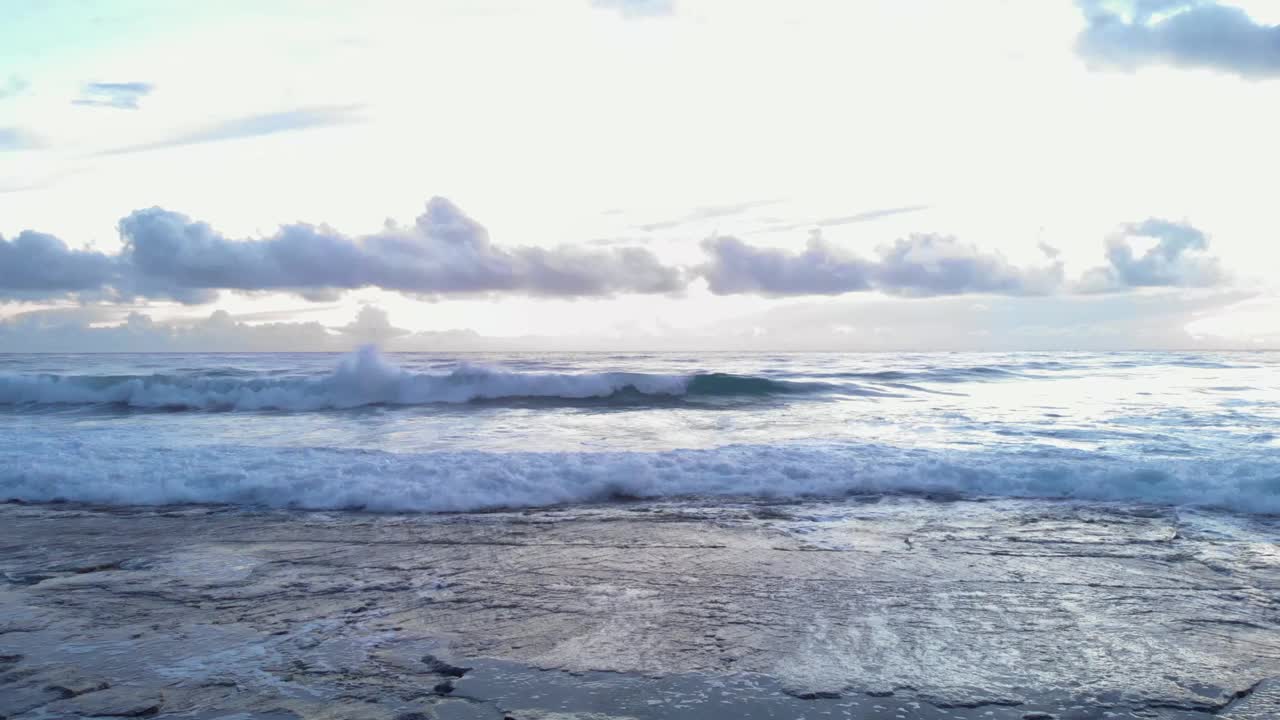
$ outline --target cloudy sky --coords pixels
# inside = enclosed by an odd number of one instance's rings
[[[466,0],[331,2],[308,0],[0,0],[0,350],[338,349],[374,340],[399,349],[990,349],[1280,347],[1280,223],[1275,176],[1280,160],[1280,4],[1270,0],[760,0]]]

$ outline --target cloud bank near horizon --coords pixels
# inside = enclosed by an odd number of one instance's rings
[[[700,277],[715,295],[814,296],[867,292],[910,298],[956,295],[1034,296],[1081,293],[1114,293],[1136,288],[1207,287],[1223,284],[1227,278],[1208,250],[1209,236],[1191,225],[1154,218],[1124,226],[1106,241],[1106,263],[1072,281],[1053,248],[1044,248],[1044,262],[1029,266],[1015,265],[1002,255],[943,234],[913,234],[881,247],[868,258],[830,242],[816,229],[803,250],[753,245],[733,236],[710,237],[701,244],[707,260],[692,266],[668,265],[648,248],[620,245],[499,246],[492,242],[486,229],[446,198],[434,197],[411,226],[389,223],[379,232],[361,236],[346,235],[324,224],[290,223],[264,238],[229,239],[204,222],[158,207],[133,211],[117,224],[124,249],[116,255],[72,247],[55,236],[26,229],[10,241],[0,237],[0,301],[132,302],[139,299],[173,300],[190,306],[213,302],[221,291],[287,293],[313,301],[331,301],[351,290],[373,288],[423,298],[508,295],[555,298],[593,298],[681,293]],[[1144,238],[1156,244],[1140,254],[1133,245]]]
[[[370,287],[422,296],[497,293],[560,297],[597,297],[623,293],[670,293],[684,288],[680,271],[662,264],[650,250],[630,247],[589,249],[566,245],[550,249],[530,246],[502,248],[492,244],[486,229],[445,198],[434,197],[412,227],[388,227],[380,233],[353,238],[323,225],[297,224],[283,226],[275,235],[255,240],[229,240],[205,224],[160,208],[136,211],[122,220],[119,227],[126,244],[121,259],[138,283],[139,294],[169,296],[189,302],[219,289],[293,292],[309,299],[333,299],[340,291]]]
[[[1216,259],[1208,255],[1208,235],[1187,224],[1154,218],[1123,226],[1120,232],[1107,239],[1107,265],[1089,270],[1079,281],[1068,280],[1056,249],[1041,246],[1048,262],[1040,266],[1017,267],[1001,255],[945,235],[915,234],[878,249],[876,258],[864,258],[836,246],[813,232],[804,250],[798,252],[753,246],[733,237],[712,238],[703,243],[710,260],[696,271],[707,279],[709,290],[718,295],[750,293],[767,296],[830,295],[869,291],[904,297],[925,297],[974,294],[1022,296],[1118,292],[1138,288],[1175,287],[1211,287],[1227,280]],[[1141,238],[1155,239],[1157,244],[1138,256],[1133,249],[1134,241]]]
[[[121,220],[118,228],[125,247],[118,256],[71,248],[54,236],[26,230],[9,242],[0,237],[0,297],[18,300],[58,299],[74,295],[84,299],[173,299],[188,305],[214,301],[219,290],[290,292],[311,300],[332,300],[346,290],[377,288],[418,296],[455,296],[497,293],[551,297],[601,297],[624,293],[656,294],[678,292],[687,284],[680,269],[662,264],[650,250],[632,247],[595,248],[567,245],[551,248],[524,246],[505,248],[492,244],[486,229],[445,198],[435,197],[411,227],[389,226],[379,233],[353,238],[324,225],[296,224],[283,226],[273,235],[259,239],[231,240],[201,221],[159,207],[135,211]]]
[[[665,332],[587,333],[557,336],[527,335],[506,337],[488,336],[466,329],[414,332],[396,326],[383,308],[366,304],[347,325],[329,326],[313,321],[264,321],[255,314],[233,316],[222,309],[200,318],[160,321],[142,312],[101,305],[30,311],[0,319],[0,347],[30,352],[261,352],[281,351],[344,352],[372,343],[391,351],[428,352],[599,351],[703,351],[711,344],[725,350],[840,350],[844,351],[1005,350],[1247,349],[1259,347],[1258,340],[1188,331],[1189,324],[1253,301],[1247,292],[1215,289],[1191,295],[1170,289],[1154,294],[1116,295],[1005,296],[978,302],[960,295],[916,299],[886,298],[869,301],[806,302],[783,305],[728,321]],[[1271,347],[1280,342],[1280,334],[1271,333],[1264,338]]]

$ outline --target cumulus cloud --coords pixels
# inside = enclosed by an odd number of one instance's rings
[[[1253,78],[1280,76],[1280,27],[1256,23],[1244,10],[1208,0],[1078,0],[1088,22],[1077,41],[1077,52],[1094,67],[1131,71],[1149,65],[1160,64],[1178,67],[1212,69]]]
[[[95,107],[104,107],[118,109],[135,110],[139,109],[139,101],[144,97],[152,92],[154,88],[153,84],[142,82],[95,82],[86,84],[82,89],[81,95],[71,102],[76,105]]]
[[[890,294],[917,296],[952,295],[975,293],[1018,295],[1039,295],[1051,293],[1062,283],[1063,266],[1056,262],[1044,267],[1020,268],[1011,264],[1001,254],[985,252],[975,246],[948,236],[920,234],[897,240],[892,246],[881,249],[876,275],[876,287]]]
[[[598,9],[605,9],[616,10],[626,17],[651,17],[669,15],[675,12],[675,0],[591,0],[591,6]]]
[[[755,247],[729,235],[705,240],[702,247],[712,258],[700,270],[712,292],[719,295],[745,293],[777,296],[782,295],[821,294],[832,295],[871,289],[874,270],[872,263],[842,252],[817,233],[812,233],[804,251],[793,253],[780,249]]]
[[[772,296],[817,294],[832,295],[876,289],[887,294],[917,297],[971,293],[1026,295],[1050,293],[1062,282],[1062,267],[1058,262],[1042,268],[1018,268],[996,253],[988,253],[948,236],[921,234],[897,240],[893,245],[880,248],[877,259],[865,259],[835,247],[815,231],[802,252],[794,253],[779,249],[753,247],[734,237],[714,238],[703,243],[712,260],[700,269],[713,294],[753,293]]]
[[[358,106],[304,108],[286,111],[252,115],[225,120],[185,134],[154,142],[106,150],[100,155],[116,155],[255,137],[308,129],[340,126],[361,122]]]
[[[1214,286],[1226,279],[1215,258],[1208,255],[1208,237],[1193,226],[1154,218],[1124,226],[1106,242],[1106,264],[1069,283],[1056,249],[1041,244],[1043,263],[1017,266],[1000,254],[945,235],[913,233],[864,257],[829,241],[816,229],[802,250],[757,246],[731,236],[712,237],[703,242],[706,262],[690,268],[663,263],[649,248],[591,244],[548,247],[494,245],[483,227],[447,199],[435,197],[411,226],[389,223],[378,233],[352,237],[325,225],[291,224],[266,237],[236,240],[225,237],[208,224],[159,207],[135,211],[118,222],[123,248],[116,256],[72,247],[54,236],[27,230],[8,242],[0,237],[0,301],[70,298],[100,300],[169,299],[192,305],[214,301],[220,291],[291,293],[312,301],[334,301],[347,291],[370,287],[425,298],[496,295],[566,298],[679,293],[696,277],[704,278],[711,293],[774,296],[831,295],[869,291],[905,297],[977,294],[1017,296],[1111,292],[1136,288]],[[343,333],[391,337],[399,336],[378,311],[369,309]]]
[[[671,293],[686,286],[682,270],[662,264],[650,250],[632,247],[499,247],[492,243],[486,230],[445,198],[431,198],[425,211],[410,228],[388,225],[381,233],[352,238],[324,225],[292,224],[263,239],[229,240],[207,224],[161,208],[140,209],[121,219],[118,228],[125,247],[118,256],[71,248],[54,236],[27,230],[9,242],[0,238],[0,299],[40,299],[97,291],[120,298],[168,298],[192,305],[212,301],[220,290],[292,292],[311,300],[333,300],[346,290],[369,287],[423,296],[501,293],[557,297],[604,296],[625,293]]]
[[[71,294],[103,290],[119,279],[119,269],[115,258],[94,251],[71,249],[61,240],[51,235],[27,230],[9,241],[0,236],[0,299],[25,299],[30,300],[61,297]]]
[[[684,287],[682,272],[662,264],[650,251],[639,248],[592,249],[565,245],[552,249],[528,246],[506,249],[493,245],[486,230],[445,198],[435,197],[411,228],[390,227],[377,234],[353,238],[322,225],[299,224],[284,226],[270,238],[234,241],[217,234],[209,225],[160,208],[135,211],[118,225],[126,245],[121,260],[131,273],[140,295],[166,295],[190,302],[203,300],[203,294],[221,289],[296,292],[310,299],[331,298],[336,291],[372,287],[418,295],[505,293],[563,297],[612,295],[619,293],[670,293]]]
[[[1090,271],[1081,280],[1080,289],[1085,292],[1104,292],[1143,287],[1206,287],[1218,284],[1226,278],[1216,259],[1207,255],[1209,240],[1205,233],[1190,225],[1151,217],[1140,223],[1127,224],[1107,240],[1107,265]],[[1135,252],[1134,241],[1138,239],[1155,240],[1154,244],[1141,254]]]

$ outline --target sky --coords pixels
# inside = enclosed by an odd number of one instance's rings
[[[370,341],[401,350],[988,350],[1280,348],[1279,215],[1273,174],[1280,163],[1280,2],[1191,0],[463,0],[338,2],[331,0],[0,0],[0,352],[127,350],[339,350]]]

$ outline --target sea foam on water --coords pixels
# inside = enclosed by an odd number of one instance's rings
[[[461,511],[599,501],[619,497],[664,498],[693,495],[793,498],[912,492],[1121,501],[1220,507],[1247,513],[1280,513],[1280,449],[1270,428],[1280,419],[1280,393],[1270,381],[1276,360],[1267,355],[1072,354],[1055,359],[1015,354],[970,356],[886,355],[840,357],[799,355],[625,356],[572,355],[447,358],[384,355],[370,346],[343,357],[295,355],[64,357],[58,373],[31,372],[14,356],[0,359],[0,499],[128,504],[213,503],[310,508],[361,508],[388,511]]]

